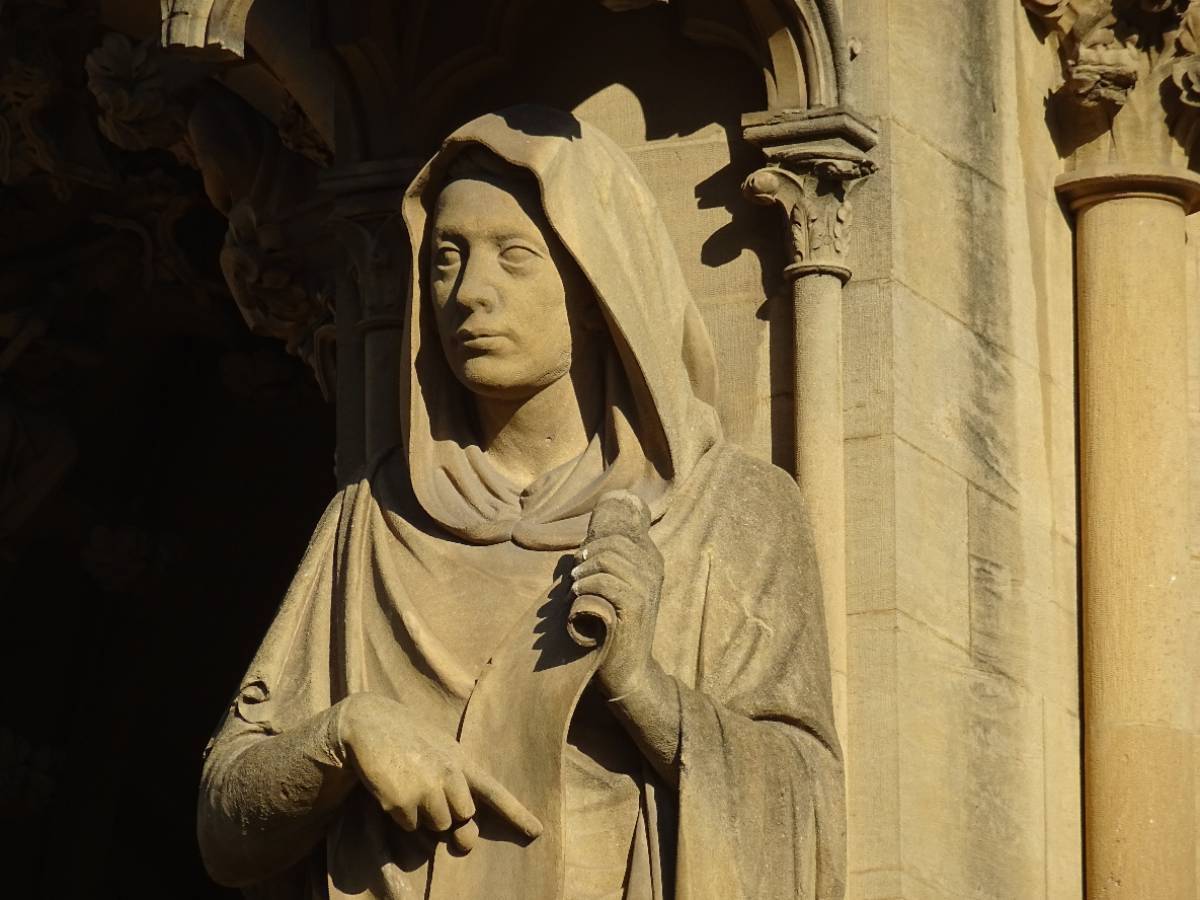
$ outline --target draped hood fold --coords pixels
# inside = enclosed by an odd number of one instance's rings
[[[401,366],[401,427],[414,492],[423,510],[449,532],[472,543],[514,542],[535,549],[563,549],[578,545],[586,531],[587,517],[601,492],[624,487],[644,497],[656,521],[666,511],[675,485],[682,482],[722,435],[714,407],[717,387],[715,353],[650,190],[624,152],[603,133],[567,113],[542,107],[522,106],[478,118],[452,134],[407,190],[402,207],[414,257]],[[534,177],[549,226],[589,281],[607,325],[614,352],[609,354],[607,422],[583,459],[528,486],[511,484],[486,462],[473,432],[471,396],[452,375],[439,344],[427,280],[427,233],[434,206],[459,155],[477,146]]]

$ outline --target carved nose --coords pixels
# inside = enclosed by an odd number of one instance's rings
[[[459,304],[471,311],[479,310],[490,311],[495,307],[497,297],[495,289],[490,281],[480,269],[480,265],[468,263],[462,271],[456,293],[456,299]]]

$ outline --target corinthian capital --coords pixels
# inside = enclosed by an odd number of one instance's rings
[[[792,279],[809,274],[832,274],[846,282],[851,274],[846,262],[850,236],[851,190],[877,167],[866,155],[877,140],[876,129],[848,109],[832,107],[808,110],[785,110],[748,114],[742,118],[745,139],[761,149],[769,164],[749,175],[742,190],[752,202],[779,207],[787,225],[789,263],[784,273]]]
[[[851,191],[866,176],[875,170],[870,162],[826,159],[811,161],[791,169],[780,166],[767,166],[752,173],[743,184],[744,194],[755,203],[777,205],[786,218],[790,261],[784,273],[787,277],[794,278],[809,274],[831,274],[846,282],[852,273],[846,263],[850,243]]]

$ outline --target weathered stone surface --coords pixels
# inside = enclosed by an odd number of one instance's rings
[[[974,647],[975,606],[962,603],[962,597],[969,596],[975,570],[974,559],[968,559],[971,532],[968,526],[968,494],[972,494],[964,477],[898,438],[895,444],[895,513],[898,521],[911,524],[896,529],[896,600],[898,608],[959,648]]]
[[[880,176],[862,192],[856,215],[887,244],[869,262],[871,282],[849,284],[844,318],[851,733],[850,757],[851,897],[1080,897],[1078,734],[1070,735],[1070,717],[1077,708],[1073,283],[1061,261],[1071,253],[1070,227],[1052,191],[1058,156],[1039,99],[1057,76],[1057,62],[1016,9],[971,10],[956,3],[918,10],[905,4],[847,4],[847,16],[867,52],[856,62],[865,107],[883,116]],[[892,776],[900,793],[897,805],[881,802]],[[869,815],[876,809],[890,817],[889,830]],[[870,842],[855,839],[855,829],[869,829]]]
[[[898,677],[899,672],[898,643],[900,613],[884,609],[877,611],[851,613],[848,624],[850,685],[848,726],[855,743],[870,744],[877,752],[860,754],[856,765],[848,773],[848,846],[850,863],[848,897],[886,898],[903,897],[902,870],[906,856],[902,836],[901,781],[903,760],[898,750],[904,724],[899,716]],[[850,572],[849,590],[852,597],[860,593],[864,586],[854,576],[857,561],[868,562],[871,556],[863,556],[860,543],[848,540],[847,555]],[[875,439],[880,450],[886,442],[882,439]]]
[[[897,126],[924,140],[948,160],[973,171],[996,184],[1003,184],[1009,125],[1005,120],[1005,107],[1016,97],[1012,77],[1013,10],[1004,3],[968,7],[956,0],[934,0],[920,4],[888,3],[888,24],[890,93],[889,114]]]
[[[1001,898],[1042,896],[1045,892],[1043,773],[1040,701],[1022,686],[1002,675],[979,670],[965,653],[915,621],[903,616],[898,622],[898,677],[901,722],[899,788],[903,815],[905,897]],[[921,823],[914,831],[904,827],[910,823]],[[927,759],[937,759],[938,765],[926,765]]]
[[[893,379],[892,313],[891,309],[893,286],[888,280],[863,281],[855,279],[844,288],[844,397],[845,437],[847,441],[890,433],[892,429],[894,396]]]

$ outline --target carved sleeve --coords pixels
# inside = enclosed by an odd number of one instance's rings
[[[318,524],[295,578],[222,723],[206,751],[198,808],[197,830],[203,859],[214,881],[240,887],[267,879],[303,859],[323,834],[330,818],[356,781],[345,765],[346,754],[339,737],[340,705],[331,703],[329,669],[331,604],[338,525],[354,490],[349,488],[335,498]]]
[[[261,882],[289,868],[304,858],[322,837],[330,819],[355,783],[354,774],[345,768],[346,754],[338,735],[341,703],[282,734],[269,736],[238,723],[232,723],[233,734],[222,735],[205,762],[198,813],[198,836],[205,865],[214,880],[225,885],[239,887]]]

